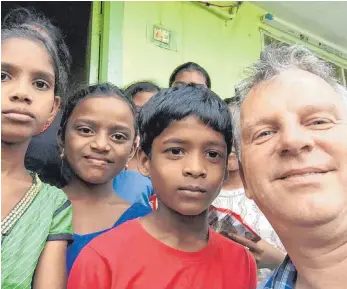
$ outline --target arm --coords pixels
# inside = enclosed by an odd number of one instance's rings
[[[53,289],[66,289],[66,251],[68,242],[72,240],[72,230],[71,226],[72,220],[72,210],[70,201],[66,200],[53,214],[53,216],[46,244],[40,256],[33,280],[33,289],[44,289],[48,288]]]
[[[252,289],[256,289],[257,285],[257,267],[256,262],[253,256],[248,252],[247,252],[249,259],[250,274],[249,283],[249,288]]]
[[[87,245],[81,252],[77,258],[73,266],[68,279],[68,289],[83,289],[87,288],[100,289],[111,289],[112,272],[103,258],[96,252],[92,248]]]
[[[256,260],[259,269],[266,268],[273,270],[281,264],[285,258],[285,254],[280,251],[264,240],[263,239],[256,243],[252,241],[235,234],[229,237],[231,237],[234,241],[248,248],[253,255]]]
[[[35,274],[33,281],[33,289],[44,289],[48,288],[53,289],[61,289],[66,288],[66,263],[65,258],[67,245],[67,241],[52,241],[47,243],[41,255],[36,269]]]

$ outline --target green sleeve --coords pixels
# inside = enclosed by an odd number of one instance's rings
[[[51,224],[49,234],[47,240],[48,241],[67,240],[70,244],[73,240],[72,223],[72,208],[71,203],[69,200],[65,200],[67,201],[62,205],[55,211],[53,215],[53,219]]]

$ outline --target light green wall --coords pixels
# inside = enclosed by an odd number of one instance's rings
[[[107,80],[121,86],[140,80],[153,80],[163,87],[167,87],[169,77],[174,68],[187,61],[194,61],[203,66],[210,74],[212,81],[212,89],[223,98],[233,96],[234,86],[243,76],[244,69],[258,59],[263,46],[261,33],[261,29],[265,29],[277,38],[284,38],[290,42],[301,42],[296,39],[261,23],[261,19],[267,12],[249,2],[243,2],[237,14],[233,20],[226,22],[192,2],[130,2],[103,2],[102,44],[101,48],[100,75],[99,80]],[[161,25],[173,32],[175,41],[177,45],[177,51],[169,50],[156,46],[148,35],[154,25]],[[347,60],[339,58],[324,52],[318,51],[323,58],[337,63],[343,67],[347,67]],[[316,47],[307,46],[316,51]]]
[[[258,28],[259,18],[267,12],[249,3],[245,3],[241,6],[236,18],[231,21],[226,22],[207,11],[190,2],[124,2],[123,42],[123,85],[141,79],[152,79],[162,86],[167,86],[169,77],[174,68],[187,61],[194,61],[203,66],[210,74],[212,81],[212,89],[223,98],[232,96],[234,83],[240,78],[240,73],[244,67],[252,63],[259,55],[261,48],[260,34]],[[159,24],[174,32],[177,43],[177,52],[158,47],[147,38],[147,27],[152,27],[153,24]]]

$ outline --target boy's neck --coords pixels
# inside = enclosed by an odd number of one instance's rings
[[[171,210],[164,205],[159,205],[158,209],[151,214],[141,219],[141,223],[147,232],[168,246],[186,252],[195,252],[204,248],[208,242],[208,220],[207,218],[208,212],[206,211],[197,216],[185,216]]]
[[[113,182],[111,181],[100,185],[90,184],[85,182],[77,176],[73,176],[71,180],[68,185],[63,188],[64,191],[68,196],[71,201],[93,201],[91,202],[99,201],[103,201],[112,197],[116,197],[115,193],[113,189]]]
[[[239,170],[234,170],[236,171],[229,171],[229,176],[227,181],[225,182],[224,183],[222,189],[227,190],[234,190],[239,189],[243,187],[242,179],[241,179]]]
[[[25,167],[24,162],[26,152],[29,145],[30,140],[19,144],[9,144],[1,141],[1,164],[2,176],[7,177],[25,176],[29,175]]]

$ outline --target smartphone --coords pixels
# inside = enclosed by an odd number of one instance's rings
[[[232,235],[235,234],[248,239],[254,242],[257,242],[261,240],[260,236],[249,226],[245,223],[239,215],[235,213],[230,210],[222,208],[217,208],[211,205],[209,209],[209,213],[208,220],[210,226],[217,232],[223,235],[228,238],[232,239]]]

